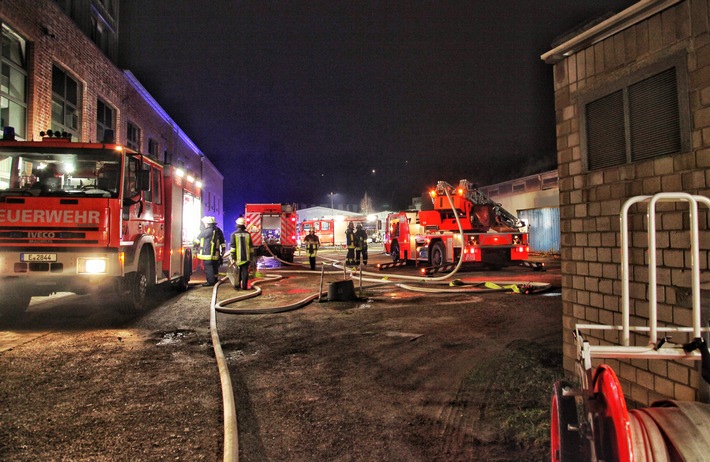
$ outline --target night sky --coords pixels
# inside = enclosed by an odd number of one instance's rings
[[[454,183],[463,177],[482,186],[556,168],[556,159],[552,67],[539,60],[555,39],[584,23],[611,11],[618,12],[636,2],[628,0],[446,1],[239,1],[123,0],[120,13],[121,67],[132,71],[152,95],[224,175],[225,224],[232,222],[247,202],[276,202],[330,205],[329,193],[336,193],[334,204],[358,204],[366,191],[378,209],[402,209],[439,179]]]

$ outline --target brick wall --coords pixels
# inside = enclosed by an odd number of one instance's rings
[[[561,217],[564,348],[564,367],[573,374],[576,350],[571,333],[577,322],[617,325],[621,323],[620,213],[623,203],[631,196],[677,191],[710,196],[710,53],[709,0],[686,0],[566,58],[554,65],[554,81]],[[580,127],[581,100],[585,95],[654,63],[680,55],[687,70],[689,121],[689,150],[678,154],[595,171],[587,171]],[[690,325],[691,311],[687,296],[691,285],[687,206],[663,204],[658,208],[664,211],[658,221],[658,314],[661,323]],[[698,400],[701,381],[695,363],[687,361],[608,360],[618,374],[627,397],[644,405],[661,398]],[[648,313],[645,209],[633,206],[631,216],[632,242],[630,284],[632,324],[644,324]],[[707,270],[710,235],[704,231],[701,240],[700,269]],[[617,333],[595,333],[590,342],[596,344],[619,344]],[[646,345],[648,339],[636,334],[631,344]],[[701,228],[708,229],[707,214],[702,212]],[[673,342],[683,343],[687,338],[674,334]],[[702,282],[706,285],[710,280],[706,270]]]

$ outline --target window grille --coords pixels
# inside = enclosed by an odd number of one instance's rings
[[[633,81],[616,90],[587,103],[584,108],[586,132],[586,156],[588,169],[593,170],[621,165],[641,160],[678,153],[683,150],[681,112],[678,83],[677,67],[671,67],[644,79]]]

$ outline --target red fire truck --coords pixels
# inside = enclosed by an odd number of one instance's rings
[[[306,236],[313,228],[316,234],[319,238],[321,245],[334,245],[334,220],[330,219],[314,219],[312,220],[304,220],[299,225],[298,239],[299,243],[303,243]]]
[[[304,220],[299,225],[298,243],[303,243],[303,241],[311,229],[315,229],[316,234],[319,238],[321,245],[334,245],[343,246],[347,243],[345,233],[348,226],[351,222],[355,227],[359,224],[364,226],[370,235],[376,231],[374,226],[368,226],[367,218],[363,215],[355,215],[357,216],[340,217],[336,220],[330,219],[324,219]]]
[[[498,268],[516,264],[528,259],[528,238],[524,223],[479,191],[468,180],[461,180],[457,188],[441,180],[430,193],[433,208],[429,210],[402,211],[390,214],[387,219],[384,241],[385,251],[391,255],[394,262],[405,260],[426,262],[433,266],[441,266],[450,263],[456,263],[463,251],[463,261],[474,265]]]
[[[295,205],[289,204],[245,204],[245,215],[246,227],[251,236],[253,245],[257,256],[274,256],[289,262],[293,262],[294,253],[297,238],[296,227],[297,218]]]
[[[190,240],[194,233],[184,225],[200,222],[200,184],[179,170],[112,143],[76,143],[58,133],[41,133],[42,141],[15,141],[13,131],[6,129],[0,144],[0,305],[0,315],[10,316],[23,313],[32,297],[60,292],[116,294],[116,303],[122,311],[134,311],[143,308],[147,287],[161,283],[171,283],[181,290],[187,289],[193,268]]]

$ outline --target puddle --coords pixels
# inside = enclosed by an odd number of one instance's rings
[[[185,339],[194,335],[194,330],[182,330],[178,329],[178,330],[167,332],[160,334],[161,339],[158,341],[157,345],[160,346],[176,344],[181,342]]]

